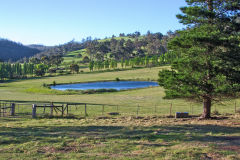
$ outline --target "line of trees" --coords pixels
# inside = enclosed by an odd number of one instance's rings
[[[119,67],[123,68],[130,67],[133,67],[131,68],[140,66],[145,67],[153,67],[162,65],[167,64],[171,64],[176,58],[180,58],[179,57],[178,55],[173,53],[174,52],[168,52],[159,56],[156,55],[151,57],[149,56],[142,57],[138,57],[127,59],[124,60],[123,58],[119,61],[117,61],[113,59],[109,59],[102,61],[93,61],[89,62],[89,69],[90,71],[97,70],[110,69],[114,69],[118,68],[118,64],[119,62],[121,66]]]
[[[13,64],[9,63],[0,63],[0,77],[1,81],[5,80],[6,79],[19,79],[36,76],[44,76],[46,72],[49,72],[49,66],[41,63],[40,64],[26,63],[20,64],[22,63],[17,63]]]
[[[8,79],[22,78],[27,76],[30,75],[34,75],[35,69],[36,71],[36,66],[34,64],[28,63],[21,64],[19,63],[14,64],[6,63],[0,63],[0,78],[1,80]]]

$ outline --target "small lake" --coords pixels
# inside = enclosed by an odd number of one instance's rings
[[[159,86],[157,82],[143,81],[110,81],[108,82],[95,82],[85,83],[71,84],[67,84],[61,85],[51,86],[52,89],[61,90],[82,90],[95,89],[93,90],[102,89],[109,89],[124,90],[142,88],[144,88],[152,86]]]

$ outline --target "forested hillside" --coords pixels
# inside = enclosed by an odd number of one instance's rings
[[[63,55],[69,52],[78,50],[82,49],[86,47],[85,44],[86,43],[74,42],[76,41],[71,41],[69,42],[68,42],[64,44],[58,46],[50,47],[46,48],[46,50],[44,50],[34,56],[34,57],[39,58],[45,56],[49,56],[58,54]]]
[[[150,31],[143,35],[139,32],[127,34],[122,33],[117,37],[113,35],[111,38],[99,39],[95,39],[93,40],[90,36],[80,42],[78,42],[73,40],[64,44],[50,47],[42,45],[36,45],[36,44],[25,46],[20,43],[18,43],[5,39],[0,39],[0,59],[3,61],[14,61],[26,62],[28,58],[33,57],[40,59],[44,56],[48,57],[54,55],[66,55],[74,51],[83,53],[83,49],[89,59],[98,61],[102,61],[110,58],[118,61],[122,59],[127,59],[131,58],[140,57],[159,55],[165,54],[167,51],[167,44],[168,40],[175,36],[176,33],[169,31],[166,36],[161,33],[151,33]]]
[[[35,48],[30,48],[19,43],[14,42],[6,39],[0,39],[0,60],[3,61],[8,61],[8,60],[12,61],[16,61],[25,57],[27,58],[32,56],[40,52],[41,51]]]
[[[138,57],[153,56],[165,54],[167,51],[167,41],[176,35],[174,32],[168,32],[167,36],[159,32],[157,33],[152,33],[148,30],[147,34],[143,35],[142,36],[140,32],[131,33],[133,34],[128,34],[125,36],[124,34],[120,34],[119,37],[113,37],[109,39],[88,41],[87,44],[86,51],[89,56],[91,60],[102,61],[110,58],[118,61],[122,59],[126,60],[127,59]]]

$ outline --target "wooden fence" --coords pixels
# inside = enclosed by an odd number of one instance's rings
[[[118,115],[133,115],[137,116],[146,115],[162,115],[172,117],[177,117],[176,114],[187,113],[191,116],[200,114],[202,110],[202,106],[196,106],[196,104],[190,103],[186,105],[183,103],[184,107],[180,108],[172,103],[166,103],[160,107],[157,105],[146,106],[142,106],[138,104],[135,106],[125,106],[106,104],[79,103],[63,102],[57,102],[35,101],[6,101],[0,100],[0,117],[15,116],[28,116],[34,118],[41,116],[52,116],[50,117],[56,116],[60,117],[69,116],[69,117],[73,116],[82,117],[95,116]],[[232,104],[232,109],[231,113],[238,113],[238,108],[237,103]],[[216,105],[211,110],[216,111],[217,110]]]

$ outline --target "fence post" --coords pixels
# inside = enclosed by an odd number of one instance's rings
[[[191,107],[192,111],[192,116],[193,114],[193,104]]]
[[[191,112],[191,110],[192,104],[190,103],[189,115]]]
[[[51,103],[51,108],[50,106],[51,110],[50,115],[53,116],[53,103]]]
[[[64,104],[62,104],[62,118],[64,115]]]
[[[87,104],[85,104],[85,118],[87,115]]]
[[[36,118],[36,110],[37,106],[38,105],[34,104],[32,106],[32,118]]]
[[[102,116],[104,113],[104,105],[102,105]]]
[[[2,105],[0,101],[0,116],[1,118],[2,110]]]
[[[44,104],[44,108],[43,112],[45,115],[46,105],[47,104]]]
[[[170,109],[170,117],[172,114],[172,104],[171,102]]]
[[[5,117],[5,111],[6,103],[4,103],[3,106],[3,117]]]
[[[237,112],[237,105],[235,100],[235,115]]]
[[[68,104],[66,104],[67,116],[68,114]]]
[[[137,111],[137,115],[138,117],[139,110],[139,106],[138,104]]]
[[[11,106],[11,116],[14,116],[15,114],[15,103],[12,103]]]

